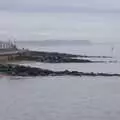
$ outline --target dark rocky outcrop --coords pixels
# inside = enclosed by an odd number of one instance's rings
[[[33,56],[41,56],[45,57],[46,56],[50,56],[63,57],[72,57],[70,58],[76,57],[89,58],[113,58],[109,56],[94,56],[80,55],[70,54],[66,53],[52,52],[38,51],[28,51],[28,55]]]
[[[67,76],[65,75],[74,76],[93,76],[91,77],[100,76],[109,77],[116,76],[120,77],[120,74],[116,74],[102,73],[92,73],[94,72],[89,73],[74,71],[64,70],[66,71],[53,71],[51,70],[38,68],[26,66],[17,65],[9,64],[5,64],[7,65],[0,64],[0,73],[2,73],[13,76]]]
[[[85,59],[77,59],[68,57],[54,56],[20,56],[16,57],[17,60],[21,60],[34,61],[38,62],[51,63],[93,63],[93,61]]]
[[[81,57],[83,58],[79,59],[78,60],[79,55],[75,55],[62,53],[52,52],[45,52],[31,51],[27,51],[24,53],[20,54],[20,56],[16,57],[17,60],[21,60],[34,61],[40,62],[51,63],[100,63],[105,61],[94,61],[86,59],[84,59],[83,56],[80,56]],[[84,56],[85,58],[88,56]]]

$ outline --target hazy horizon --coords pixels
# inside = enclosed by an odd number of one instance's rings
[[[37,0],[16,0],[6,1],[8,0],[0,1],[0,38],[1,40],[14,39],[14,38],[19,41],[20,40],[40,40],[59,39],[63,40],[64,39],[71,40],[75,39],[84,40],[88,40],[97,42],[108,41],[119,41],[120,37],[120,22],[119,24],[120,18],[120,5],[118,0],[100,0],[102,1],[93,0],[89,1],[89,0],[56,0],[43,0],[45,1]]]

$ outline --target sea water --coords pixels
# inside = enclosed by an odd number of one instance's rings
[[[21,77],[17,77],[1,76],[0,79],[0,120],[114,120],[112,119],[119,120],[120,118],[120,77],[72,77],[68,76],[56,77],[26,77],[28,78]],[[67,64],[69,63],[63,64],[54,64],[34,62],[24,62],[24,61],[17,64],[27,65],[44,68],[55,70],[63,70],[67,69],[70,70],[74,70],[86,72],[98,72],[115,73],[119,73],[120,69],[120,63],[104,63],[100,64],[100,63],[93,64],[87,63],[88,64],[75,63]],[[33,45],[27,44],[29,49],[47,51],[54,51],[61,52],[78,54],[93,55],[104,55],[111,56],[111,45],[103,45],[71,46],[52,46],[40,47],[39,45],[35,46]],[[119,61],[119,46],[116,46],[112,59]],[[22,46],[23,47],[24,43]]]

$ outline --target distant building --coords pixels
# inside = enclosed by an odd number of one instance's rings
[[[0,41],[0,50],[12,49],[16,49],[17,48],[15,44],[14,44],[10,41],[6,42]]]
[[[10,41],[6,42],[2,41],[0,41],[0,62],[7,62],[11,60],[15,60],[15,59],[18,55],[19,57],[18,50],[15,44]]]

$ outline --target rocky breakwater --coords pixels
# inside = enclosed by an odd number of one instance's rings
[[[105,62],[103,61],[93,61],[88,59],[84,59],[83,56],[79,55],[67,54],[63,53],[51,52],[47,52],[31,51],[26,51],[25,53],[21,55],[16,58],[18,60],[34,61],[40,62],[51,63],[96,63]],[[88,57],[98,57],[96,56],[84,56],[85,58]],[[77,57],[82,57],[82,59],[77,59]]]
[[[0,73],[6,74],[12,76],[67,76],[65,75],[72,76],[89,76],[94,77],[99,76],[110,77],[115,76],[120,77],[120,74],[116,74],[102,73],[92,73],[94,72],[88,73],[76,71],[71,71],[67,70],[63,71],[54,71],[46,69],[39,68],[27,66],[16,65],[12,64],[5,64],[7,65],[0,64]]]
[[[34,56],[55,56],[60,57],[58,56],[65,57],[69,57],[74,58],[78,57],[85,58],[113,58],[110,56],[92,56],[82,55],[70,54],[66,53],[52,52],[38,51],[29,51],[29,55]]]

